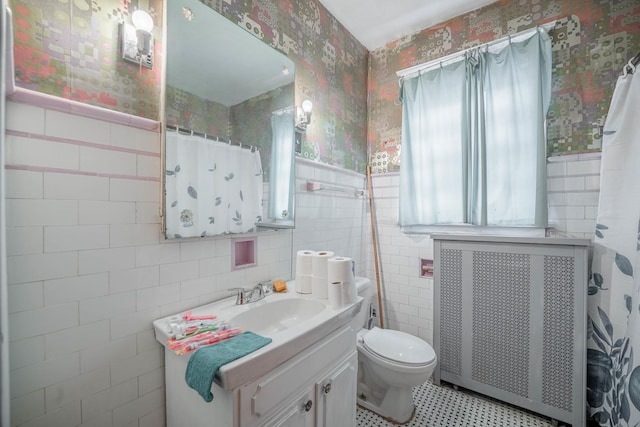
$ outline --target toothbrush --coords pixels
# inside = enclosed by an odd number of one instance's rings
[[[207,326],[199,328],[196,326],[186,328],[184,333],[173,336],[172,339],[178,340],[182,340],[191,337],[210,331],[215,331],[219,329],[219,325],[210,325],[212,326]]]
[[[167,344],[171,349],[175,351],[179,350],[179,349],[199,340],[202,340],[213,337],[213,332],[207,332],[202,334],[196,340],[195,337],[192,337],[182,341],[174,340],[172,339],[167,342]]]
[[[209,321],[189,321],[185,322],[181,321],[170,324],[169,333],[171,334],[171,338],[178,339],[182,339],[191,335],[211,330],[215,330],[221,327],[226,327],[226,323],[224,322],[208,320]]]
[[[232,337],[241,333],[243,331],[239,328],[235,328],[233,329],[227,330],[207,336],[206,338],[200,338],[200,336],[198,340],[190,340],[182,345],[181,345],[173,350],[179,355],[183,355],[188,354],[200,348],[214,344]]]
[[[196,316],[192,315],[192,311],[190,310],[186,312],[185,312],[182,317],[184,321],[205,320],[212,320],[217,319],[217,315],[206,315]]]

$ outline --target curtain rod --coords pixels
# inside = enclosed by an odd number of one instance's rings
[[[230,139],[207,134],[182,127],[166,124],[165,129],[169,131],[173,131],[185,135],[197,136],[208,140],[226,143],[230,145],[236,145],[240,147],[240,148],[251,149],[251,151],[259,151],[258,147],[251,145],[247,145],[240,143],[233,143]]]
[[[517,33],[508,35],[496,40],[471,47],[453,53],[446,56],[434,59],[427,62],[410,67],[396,72],[396,74],[400,79],[400,81],[418,74],[427,69],[432,68],[447,62],[459,59],[466,53],[475,49],[484,48],[510,42],[518,40],[541,29],[547,32],[554,27],[557,21],[552,21]]]

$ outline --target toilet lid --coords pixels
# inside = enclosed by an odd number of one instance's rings
[[[426,342],[419,338],[400,331],[385,329],[385,330],[375,327],[364,335],[363,340],[363,344],[371,351],[385,358],[407,364],[427,364],[432,362],[436,356],[432,347]]]

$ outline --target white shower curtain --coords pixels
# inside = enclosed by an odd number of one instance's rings
[[[589,413],[598,426],[640,426],[640,148],[640,71],[618,78],[604,130],[601,166],[601,187],[588,298],[587,398]]]
[[[200,237],[224,234],[249,232],[255,230],[255,223],[262,219],[262,170],[259,152],[222,142],[213,141],[197,136],[181,134],[177,132],[166,132],[166,238]]]

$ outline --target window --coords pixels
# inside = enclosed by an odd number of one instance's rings
[[[509,42],[498,51],[481,48],[466,52],[459,60],[427,70],[414,77],[403,81],[401,92],[403,111],[399,222],[400,226],[470,224],[474,225],[511,227],[547,225],[545,119],[550,96],[551,55],[550,40],[545,32],[536,29],[532,36],[521,42]]]

